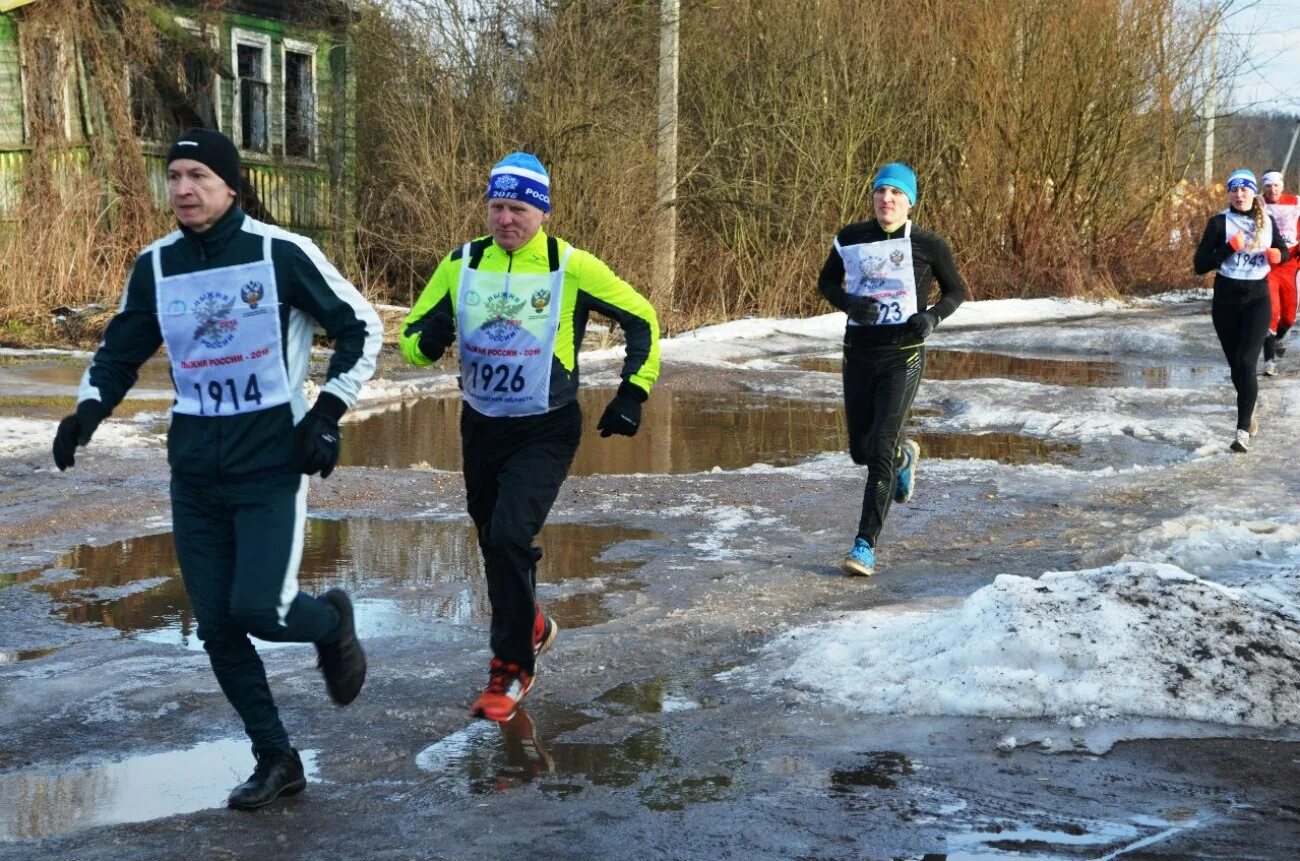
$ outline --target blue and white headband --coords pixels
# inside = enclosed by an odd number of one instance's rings
[[[510,154],[495,165],[491,170],[486,197],[490,199],[504,199],[521,201],[549,213],[551,209],[549,190],[549,176],[538,159],[530,154],[520,152]]]
[[[1255,176],[1251,171],[1245,169],[1241,169],[1233,172],[1229,177],[1226,188],[1230,191],[1240,187],[1244,187],[1248,188],[1252,191],[1258,193],[1258,186]]]

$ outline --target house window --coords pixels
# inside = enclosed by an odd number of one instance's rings
[[[165,109],[163,98],[158,93],[148,70],[133,66],[130,71],[129,84],[130,103],[133,130],[136,136],[142,140],[159,141],[169,140],[176,136],[175,125]]]
[[[284,155],[312,159],[316,158],[316,141],[317,111],[315,68],[315,49],[311,44],[295,42],[285,39],[283,71],[284,79]]]
[[[133,67],[130,73],[130,102],[134,132],[143,140],[167,142],[175,138],[184,127],[197,126],[219,129],[217,86],[212,57],[202,53],[203,29],[188,19],[178,18],[177,22],[195,38],[195,44],[181,47],[166,55],[160,53],[157,69]],[[206,40],[216,50],[216,31],[210,31]]]
[[[235,129],[238,136],[237,142],[242,149],[257,152],[270,152],[269,84],[270,64],[270,39],[264,35],[237,30],[233,35],[234,49],[234,63],[236,72]]]

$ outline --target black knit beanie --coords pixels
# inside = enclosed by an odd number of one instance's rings
[[[206,165],[233,190],[238,192],[240,187],[240,158],[238,150],[230,139],[220,132],[209,129],[199,128],[186,131],[171,147],[167,156],[167,164],[179,159],[190,159]]]

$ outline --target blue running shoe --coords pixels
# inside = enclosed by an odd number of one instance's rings
[[[903,465],[898,470],[894,492],[894,501],[898,503],[906,503],[914,496],[916,469],[920,456],[920,446],[916,441],[909,439],[902,444]]]
[[[847,575],[862,576],[871,576],[875,573],[874,562],[874,551],[868,542],[859,536],[856,540],[853,548],[841,564],[843,570]]]

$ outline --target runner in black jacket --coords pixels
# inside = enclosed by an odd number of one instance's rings
[[[135,262],[119,313],[112,319],[82,383],[76,412],[60,422],[53,448],[55,463],[63,471],[136,381],[139,367],[165,343],[176,391],[168,437],[174,542],[202,641],[223,691],[243,720],[258,762],[254,775],[230,794],[229,805],[241,809],[257,808],[305,787],[303,767],[278,716],[262,663],[248,636],[270,641],[315,643],[329,693],[342,706],[357,697],[365,676],[365,658],[354,632],[351,601],[337,588],[315,598],[297,590],[309,474],[329,475],[338,458],[339,420],[373,372],[382,334],[376,312],[307,239],[248,217],[234,203],[240,175],[238,149],[218,131],[194,130],[182,136],[168,152],[168,193],[181,228],[149,246]],[[308,411],[302,389],[317,323],[336,344],[316,405]]]
[[[1255,416],[1258,388],[1255,370],[1270,325],[1271,303],[1267,280],[1270,267],[1286,262],[1288,255],[1286,241],[1264,209],[1253,173],[1247,169],[1232,172],[1228,181],[1228,208],[1210,218],[1194,256],[1194,270],[1198,275],[1216,271],[1211,313],[1213,324],[1230,367],[1232,380],[1237,392],[1237,426],[1230,450],[1241,453],[1248,451],[1252,435],[1258,431]]]
[[[847,574],[869,576],[875,572],[875,549],[892,501],[907,502],[912,496],[920,447],[914,439],[898,443],[925,366],[924,341],[938,324],[963,302],[966,291],[947,244],[939,235],[913,227],[908,215],[918,196],[915,174],[903,163],[890,163],[881,168],[873,182],[874,219],[841,228],[819,276],[818,288],[831,304],[848,314],[844,345],[843,381],[850,453],[855,463],[869,466],[857,537],[842,566]],[[937,280],[941,291],[939,302],[927,308],[931,285]]]

